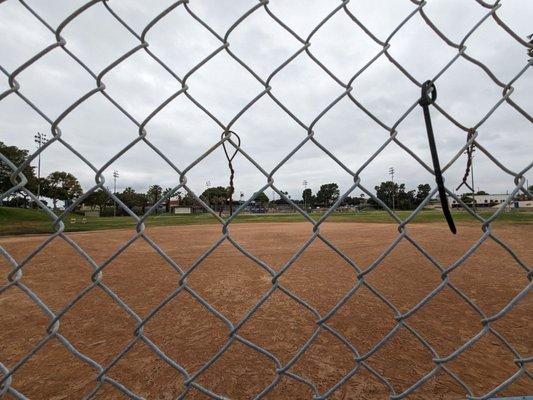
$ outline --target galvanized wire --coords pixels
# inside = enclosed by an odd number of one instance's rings
[[[0,294],[11,288],[18,288],[49,317],[49,325],[37,345],[9,368],[0,361],[0,396],[7,393],[19,399],[26,399],[12,375],[33,357],[50,340],[57,338],[72,355],[99,372],[93,388],[85,397],[90,399],[106,382],[133,400],[141,397],[123,383],[108,376],[109,370],[126,355],[137,342],[143,342],[164,362],[183,376],[184,384],[179,398],[184,398],[192,387],[215,399],[225,398],[197,381],[220,357],[237,341],[271,360],[276,376],[271,383],[256,394],[255,399],[264,398],[284,377],[305,384],[312,390],[314,399],[325,399],[348,382],[351,377],[363,370],[377,378],[393,399],[405,398],[439,373],[445,373],[465,390],[468,399],[487,399],[522,377],[533,379],[532,373],[527,367],[532,361],[532,354],[521,354],[493,325],[502,318],[531,290],[532,270],[503,240],[494,234],[491,225],[520,191],[528,195],[524,174],[533,167],[533,162],[519,171],[514,171],[502,163],[476,140],[479,129],[502,104],[506,103],[533,123],[533,117],[512,99],[515,84],[533,63],[525,57],[524,65],[509,82],[501,82],[486,64],[467,53],[466,40],[481,26],[492,20],[531,55],[533,43],[522,38],[500,19],[497,12],[502,2],[475,1],[486,13],[457,44],[441,32],[425,12],[426,1],[410,0],[416,6],[390,33],[383,42],[347,6],[350,0],[340,0],[304,39],[270,9],[268,0],[260,0],[234,22],[222,37],[190,7],[191,0],[180,0],[163,10],[138,33],[113,9],[113,2],[106,0],[91,0],[68,16],[55,29],[24,0],[17,0],[29,13],[55,36],[55,41],[40,51],[14,70],[9,71],[0,65],[0,70],[7,79],[10,88],[0,94],[0,101],[9,96],[17,96],[50,125],[52,138],[19,165],[15,165],[0,152],[0,160],[11,168],[13,187],[1,195],[0,200],[20,190],[50,216],[54,232],[22,260],[17,260],[1,246],[0,253],[11,267],[7,284],[0,288]],[[466,143],[442,168],[444,172],[460,159],[461,154],[475,147],[514,180],[514,188],[500,207],[491,217],[485,219],[447,188],[447,193],[480,223],[482,234],[460,259],[450,265],[442,265],[409,234],[407,226],[437,192],[435,188],[408,218],[403,220],[361,183],[360,173],[394,141],[424,169],[433,174],[433,170],[408,146],[400,141],[397,128],[416,109],[419,98],[412,98],[412,103],[390,127],[361,104],[352,89],[359,76],[379,59],[386,58],[417,87],[423,86],[390,53],[391,41],[415,15],[420,15],[424,21],[455,54],[430,80],[437,84],[442,74],[461,58],[474,65],[502,89],[502,96],[474,126],[464,126],[435,101],[433,108],[465,133]],[[197,370],[190,371],[166,354],[144,332],[143,328],[160,310],[181,292],[187,292],[212,315],[227,325],[230,333],[226,342],[213,357]],[[277,271],[242,246],[230,233],[230,224],[254,199],[267,189],[271,189],[292,206],[313,226],[312,234],[283,267]],[[212,253],[225,242],[229,242],[240,252],[272,277],[272,285],[236,324],[188,285],[187,278]],[[221,224],[221,236],[188,269],[178,265],[145,231],[145,219],[181,188],[187,191]],[[106,366],[100,364],[78,350],[60,331],[61,318],[76,304],[98,286],[122,309],[136,321],[133,338]],[[320,227],[354,189],[359,189],[385,209],[398,226],[398,236],[365,270],[321,233]],[[146,242],[180,275],[179,286],[143,318],[139,315],[104,282],[105,269],[117,256],[138,240]],[[353,183],[317,221],[284,193],[275,185],[275,174],[308,141],[353,177]],[[187,172],[221,146],[232,147],[252,164],[265,178],[265,185],[224,220],[187,185]],[[99,168],[94,165],[63,138],[60,126],[63,119],[90,98],[100,94],[121,113],[137,126],[139,135]],[[487,240],[491,240],[510,254],[529,283],[499,311],[492,315],[485,314],[480,307],[449,279],[449,274],[461,266]],[[140,218],[106,187],[103,172],[136,144],[143,141],[179,176],[179,183]],[[180,168],[164,152],[151,142],[146,127],[147,123],[178,96],[187,98],[220,127],[222,137],[188,166]],[[346,261],[357,275],[357,282],[330,311],[322,314],[280,282],[280,278],[315,241],[320,241]],[[136,233],[103,262],[99,264],[74,240],[65,234],[64,219],[95,190],[102,190],[136,222]],[[26,265],[55,238],[60,238],[85,259],[93,269],[90,283],[55,314],[38,295],[21,280]],[[42,152],[57,141],[94,172],[95,185],[57,216],[26,187],[27,180],[22,171]],[[313,333],[285,364],[269,351],[241,336],[239,330],[277,290],[316,316],[316,326]],[[270,171],[265,170],[245,149],[231,131],[232,127],[251,106],[264,96],[270,98],[307,133],[305,137]],[[95,88],[84,94],[55,119],[51,118],[26,96],[17,76],[49,52],[64,52],[95,81]],[[225,52],[262,85],[263,89],[226,124],[190,94],[188,82],[198,69],[220,52]],[[355,171],[343,163],[314,136],[313,126],[345,97],[384,129],[388,137],[376,151]],[[135,118],[106,91],[105,80],[107,74],[137,52],[144,52],[175,78],[179,89],[159,105],[142,121]],[[365,278],[403,241],[408,241],[432,264],[441,277],[441,283],[413,308],[403,313]],[[64,29],[91,7],[102,7],[137,40],[138,44],[99,72],[95,72],[69,48],[67,40],[60,35]],[[148,47],[147,33],[178,7],[209,31],[221,45],[180,77]],[[409,318],[445,288],[452,289],[479,317],[479,331],[449,354],[439,354],[409,322]],[[338,96],[307,125],[272,92],[272,79],[303,53],[333,79],[339,86]],[[230,48],[232,31],[254,13],[263,13],[300,43],[300,48],[277,68],[264,80]],[[382,49],[347,81],[335,75],[311,50],[312,39],[328,20],[340,13],[344,14]],[[371,349],[364,354],[327,322],[363,286],[395,314],[396,325]],[[458,357],[487,334],[495,334],[514,359],[517,370],[503,382],[493,382],[491,391],[477,396],[470,387],[448,368],[447,363]],[[388,379],[366,362],[401,330],[409,332],[432,356],[434,368],[401,393],[397,393]],[[315,383],[289,370],[314,344],[320,332],[330,332],[353,356],[353,368],[328,390],[320,392]]]

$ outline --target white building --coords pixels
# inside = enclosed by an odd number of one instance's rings
[[[484,195],[474,195],[474,199],[476,206],[481,207],[492,207],[497,206],[505,202],[509,195],[510,194],[488,194]],[[447,196],[448,203],[451,208],[456,207],[460,207],[460,205],[455,199],[450,196]],[[460,198],[461,194],[456,196]],[[512,206],[513,201],[509,204]]]
[[[518,208],[523,209],[533,209],[533,200],[524,200],[518,202]]]
[[[192,212],[192,211],[191,207],[183,207],[171,206],[171,213],[176,214],[191,214]]]

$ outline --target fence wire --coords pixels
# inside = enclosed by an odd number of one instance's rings
[[[15,165],[0,152],[0,160],[12,170],[12,188],[1,195],[0,200],[21,190],[50,217],[55,232],[49,236],[25,258],[18,261],[0,246],[0,253],[12,268],[5,285],[0,288],[0,294],[11,288],[18,288],[50,317],[48,327],[37,345],[9,368],[0,362],[0,395],[9,394],[19,399],[27,398],[18,388],[12,375],[33,357],[49,340],[58,339],[67,351],[98,372],[94,387],[84,398],[92,398],[106,382],[133,400],[142,398],[123,383],[109,376],[108,371],[123,358],[136,342],[143,342],[163,361],[184,376],[184,384],[179,399],[184,398],[193,387],[211,398],[220,399],[225,397],[198,383],[199,379],[225,352],[233,343],[238,342],[271,360],[275,366],[276,378],[256,395],[256,399],[265,397],[284,377],[305,384],[312,390],[314,399],[324,399],[347,383],[349,379],[363,369],[379,380],[394,399],[405,398],[439,373],[444,373],[463,388],[469,399],[488,399],[520,378],[533,379],[533,374],[527,367],[533,360],[531,354],[522,354],[494,327],[494,323],[506,315],[531,289],[532,271],[504,241],[493,233],[491,225],[520,191],[528,196],[524,174],[532,168],[533,162],[520,171],[513,171],[502,163],[476,140],[478,130],[502,104],[507,103],[533,124],[533,117],[512,99],[513,86],[533,63],[527,56],[533,51],[533,44],[513,31],[497,14],[502,2],[474,1],[486,12],[458,44],[441,32],[425,12],[426,1],[410,0],[415,6],[412,12],[395,27],[385,41],[380,40],[347,6],[350,0],[332,1],[331,11],[318,23],[307,37],[301,37],[270,9],[268,0],[260,0],[234,22],[222,37],[190,7],[191,0],[180,0],[163,10],[145,26],[141,33],[137,32],[114,10],[112,0],[91,0],[75,11],[54,28],[25,0],[17,0],[26,10],[55,36],[55,40],[13,71],[0,67],[9,84],[9,89],[0,94],[0,101],[10,96],[18,96],[50,125],[51,139],[27,158],[23,164]],[[437,85],[441,75],[460,59],[473,64],[503,90],[501,97],[474,126],[465,126],[458,121],[436,101],[432,106],[432,112],[439,113],[465,132],[465,144],[441,170],[446,171],[459,160],[464,151],[474,147],[514,180],[514,188],[496,212],[488,218],[484,218],[447,188],[447,193],[481,224],[482,234],[460,259],[448,266],[443,266],[408,233],[407,226],[436,193],[436,187],[409,217],[403,220],[361,183],[360,173],[392,142],[396,143],[424,169],[434,175],[432,168],[398,138],[397,126],[412,112],[421,112],[417,107],[419,98],[412,98],[412,104],[392,126],[388,126],[360,103],[352,89],[359,76],[379,59],[386,58],[417,87],[423,86],[390,53],[391,41],[415,15],[420,15],[425,23],[456,53],[431,80]],[[144,334],[143,328],[163,307],[181,292],[186,292],[213,315],[225,323],[230,331],[227,341],[212,358],[196,371],[190,371],[167,355]],[[258,195],[269,189],[275,191],[313,226],[313,234],[278,272],[252,254],[231,236],[230,224]],[[236,325],[188,285],[187,278],[196,268],[201,268],[203,260],[226,241],[272,276],[272,286]],[[398,237],[368,268],[362,269],[346,254],[321,234],[320,226],[355,188],[361,190],[387,211],[398,225]],[[180,266],[145,232],[145,221],[165,200],[181,189],[185,190],[221,223],[221,237],[187,269]],[[96,287],[100,288],[137,323],[132,340],[106,365],[102,365],[81,352],[60,331],[61,318],[77,303]],[[104,282],[105,267],[137,240],[143,240],[160,254],[170,267],[180,274],[179,286],[163,301],[144,317],[139,316]],[[275,186],[275,174],[306,142],[311,142],[342,169],[353,177],[353,184],[328,210],[320,219],[316,220]],[[187,185],[187,173],[197,164],[221,146],[231,148],[251,162],[265,177],[265,185],[227,218],[222,218]],[[120,112],[137,126],[139,135],[98,169],[63,138],[60,126],[63,119],[91,97],[101,94]],[[490,239],[511,255],[529,283],[497,313],[488,316],[459,288],[450,281],[449,274],[461,266],[481,245]],[[179,184],[140,218],[105,186],[104,171],[137,143],[143,141],[179,176]],[[280,278],[314,241],[321,241],[348,262],[357,273],[357,282],[331,310],[322,314],[279,282]],[[151,140],[146,129],[147,123],[178,96],[187,98],[220,126],[222,136],[210,149],[184,168],[177,167]],[[64,233],[64,219],[95,190],[104,190],[136,223],[136,234],[118,248],[109,258],[99,264],[75,241]],[[94,270],[89,284],[60,311],[55,314],[38,295],[22,281],[25,265],[55,238],[61,238],[87,261]],[[307,132],[302,141],[278,164],[268,172],[249,155],[230,129],[252,105],[262,97],[269,97]],[[312,312],[316,319],[316,326],[312,335],[285,364],[266,349],[240,336],[239,330],[277,290],[286,294],[298,305]],[[63,146],[94,171],[96,184],[58,216],[26,187],[27,180],[22,171],[55,141]],[[314,137],[313,127],[336,104],[345,97],[389,133],[382,146],[355,172],[343,163]],[[433,291],[409,311],[402,313],[382,294],[366,280],[366,275],[380,264],[403,239],[412,243],[440,274],[442,281]],[[95,87],[83,95],[53,120],[24,94],[24,86],[17,81],[18,75],[50,52],[64,52],[94,79]],[[225,52],[264,87],[229,123],[225,124],[189,93],[188,82],[198,69],[220,52]],[[105,80],[107,74],[137,52],[144,52],[173,76],[180,88],[158,106],[142,121],[136,119],[106,91]],[[191,18],[208,30],[221,43],[219,47],[181,77],[150,50],[147,35],[158,23],[179,8],[183,8]],[[137,40],[138,44],[99,72],[93,70],[69,48],[69,43],[61,34],[66,27],[76,23],[77,18],[92,7],[102,7]],[[407,320],[445,288],[453,290],[479,317],[479,331],[448,355],[439,354]],[[335,80],[339,88],[338,97],[319,113],[310,125],[304,124],[272,91],[272,79],[302,53]],[[330,18],[343,12],[382,49],[346,82],[337,76],[313,54],[311,44],[315,35]],[[232,32],[253,13],[263,13],[300,43],[300,48],[264,80],[230,48]],[[351,342],[327,323],[339,309],[362,287],[369,289],[374,296],[395,314],[396,326],[368,352],[361,354]],[[494,382],[489,392],[476,396],[470,387],[446,365],[461,355],[487,334],[496,335],[514,359],[516,371],[504,381]],[[370,366],[366,360],[389,342],[400,329],[408,330],[416,340],[432,354],[434,367],[403,392],[397,393],[388,379]],[[289,370],[312,347],[319,334],[324,331],[332,334],[353,353],[354,367],[334,385],[321,393],[314,383]],[[509,82],[501,82],[487,65],[467,53],[466,41],[478,28],[492,20],[524,49],[524,65]]]

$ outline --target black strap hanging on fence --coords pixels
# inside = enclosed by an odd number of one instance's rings
[[[234,184],[233,179],[234,181],[234,174],[235,172],[233,168],[232,162],[238,152],[236,148],[234,153],[230,156],[226,147],[226,140],[222,144],[224,152],[228,161],[228,167],[230,172],[229,183],[229,209],[230,217],[233,213],[233,202]],[[231,135],[237,137],[237,146],[240,147],[241,141],[239,135],[232,131],[228,131]],[[224,138],[227,133],[223,132],[220,138]]]
[[[434,171],[443,213],[448,224],[450,230],[454,235],[456,232],[456,228],[449,209],[443,178],[439,162],[431,120],[429,109],[429,105],[436,101],[437,93],[434,83],[429,80],[422,85],[421,96],[419,103],[423,110],[429,145],[431,153]]]

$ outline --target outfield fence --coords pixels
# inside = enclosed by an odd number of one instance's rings
[[[0,298],[7,290],[20,290],[49,316],[49,325],[37,345],[12,365],[4,365],[0,359],[0,396],[7,394],[20,399],[26,398],[13,374],[27,363],[52,339],[58,339],[67,351],[98,372],[93,388],[85,397],[90,398],[107,382],[127,396],[136,399],[140,396],[125,384],[109,376],[108,371],[123,358],[137,342],[143,342],[163,361],[181,374],[185,382],[179,398],[185,398],[192,387],[212,398],[224,398],[198,382],[200,377],[221,357],[232,344],[238,342],[271,360],[275,367],[276,378],[256,394],[256,398],[262,398],[274,389],[283,378],[303,383],[312,390],[315,399],[325,399],[342,387],[356,374],[364,370],[376,377],[393,399],[405,398],[438,374],[445,373],[463,389],[469,399],[489,399],[519,379],[533,379],[530,367],[533,355],[520,353],[493,324],[509,313],[531,290],[532,270],[507,243],[494,233],[491,225],[519,193],[528,195],[525,176],[533,162],[517,172],[506,166],[477,141],[479,130],[504,102],[533,124],[533,117],[513,99],[514,86],[533,64],[531,56],[533,44],[513,31],[497,13],[504,2],[472,1],[484,14],[458,44],[441,32],[425,11],[428,2],[411,0],[412,10],[384,40],[376,36],[348,7],[349,0],[331,1],[331,11],[318,23],[307,37],[301,37],[270,9],[268,0],[250,2],[250,9],[237,19],[222,36],[194,11],[194,0],[180,0],[163,10],[138,33],[114,9],[114,1],[90,0],[54,28],[33,8],[31,1],[17,0],[28,13],[51,34],[51,43],[14,70],[1,69],[9,88],[0,94],[0,103],[11,95],[19,98],[50,125],[50,140],[30,155],[22,165],[16,165],[0,153],[0,161],[11,169],[12,188],[0,196],[2,200],[21,190],[47,214],[55,231],[23,259],[17,260],[4,248],[0,247],[0,253],[11,268],[0,289]],[[443,265],[427,251],[409,234],[408,225],[438,192],[436,187],[409,217],[403,220],[361,182],[360,174],[388,145],[396,144],[418,163],[419,167],[434,175],[434,169],[402,141],[397,128],[410,114],[419,114],[421,132],[424,128],[418,96],[393,125],[388,125],[361,104],[355,87],[361,74],[384,57],[417,87],[424,85],[390,54],[391,41],[414,16],[420,16],[428,27],[438,35],[444,44],[455,50],[455,54],[439,72],[427,78],[439,88],[439,78],[459,59],[473,64],[477,70],[501,88],[501,97],[474,126],[465,126],[439,104],[438,97],[430,106],[431,113],[443,116],[464,133],[464,144],[450,160],[442,160],[444,173],[455,163],[464,163],[464,152],[480,151],[508,177],[514,188],[490,218],[483,218],[449,188],[445,190],[480,224],[481,235],[462,257],[450,265]],[[181,292],[187,292],[203,307],[228,326],[230,333],[224,346],[202,367],[194,371],[188,370],[167,355],[144,333],[143,328],[160,310]],[[232,235],[230,229],[233,220],[261,193],[268,190],[275,191],[313,226],[313,233],[281,269],[276,270],[247,250]],[[202,261],[226,241],[271,276],[272,286],[238,323],[234,323],[187,284],[187,278],[195,270],[202,267]],[[179,190],[185,190],[220,222],[221,237],[188,268],[178,265],[145,231],[145,219]],[[351,192],[358,189],[387,211],[398,226],[398,236],[373,263],[364,268],[321,234],[321,226]],[[106,365],[102,365],[81,352],[61,332],[62,317],[91,291],[99,287],[137,323],[131,341]],[[138,240],[146,242],[181,276],[176,288],[167,298],[145,316],[140,316],[106,284],[105,269],[117,256]],[[276,172],[284,165],[307,143],[314,145],[328,158],[353,177],[353,183],[319,219],[315,219],[276,187]],[[95,166],[62,136],[61,122],[79,106],[93,96],[103,96],[115,109],[138,126],[138,135],[101,167]],[[466,294],[449,279],[450,273],[459,268],[486,241],[495,242],[510,255],[529,283],[497,313],[488,315]],[[187,185],[187,174],[197,164],[222,146],[230,157],[233,151],[246,159],[265,177],[264,186],[237,208],[232,215],[220,216]],[[280,278],[316,240],[322,242],[346,261],[357,273],[357,282],[330,311],[323,314],[280,283]],[[179,183],[142,216],[137,216],[106,185],[104,174],[109,167],[139,142],[144,142],[175,172]],[[102,263],[97,263],[75,240],[64,233],[67,216],[95,190],[104,190],[136,223],[136,233]],[[24,267],[52,241],[61,238],[94,268],[91,282],[59,312],[54,312],[24,281]],[[308,309],[316,318],[316,330],[286,364],[282,363],[273,353],[240,335],[240,329],[277,290],[289,296],[297,307]],[[221,129],[213,133],[212,147],[188,166],[178,165],[151,141],[147,123],[177,97],[188,99]],[[94,172],[95,185],[62,212],[57,215],[26,187],[27,180],[22,171],[52,144],[63,146]],[[50,52],[63,52],[94,80],[95,87],[77,100],[53,120],[25,94],[24,86],[16,77]],[[440,275],[442,282],[408,312],[402,312],[366,280],[366,275],[377,267],[403,241],[411,242]],[[216,54],[224,52],[242,67],[264,88],[228,123],[224,123],[189,92],[189,81],[205,63],[209,63]],[[269,98],[302,128],[302,140],[271,170],[266,170],[249,153],[232,128],[242,115],[261,98]],[[106,91],[106,75],[137,52],[144,52],[173,76],[178,89],[142,120],[137,120]],[[355,171],[343,163],[314,136],[313,127],[342,99],[347,99],[383,129],[382,146]],[[479,317],[479,331],[449,354],[439,354],[409,322],[409,318],[444,289],[452,289]],[[178,8],[185,10],[189,17],[208,30],[219,43],[219,47],[183,76],[176,74],[149,46],[149,33],[155,26]],[[64,29],[93,7],[103,7],[116,23],[122,25],[139,43],[100,71],[95,71],[69,47],[69,41],[62,36]],[[298,57],[306,57],[318,66],[338,84],[338,97],[317,114],[311,124],[304,123],[273,92],[273,78]],[[382,49],[347,81],[335,75],[313,52],[313,38],[329,20],[340,13],[344,14]],[[263,13],[302,46],[264,80],[230,47],[233,31],[254,13]],[[327,322],[362,287],[369,289],[375,297],[395,314],[396,326],[369,351],[363,354]],[[386,377],[367,363],[367,359],[388,343],[400,330],[409,332],[432,356],[434,368],[401,393],[396,390]],[[497,337],[516,364],[516,371],[505,380],[492,382],[492,389],[485,393],[476,393],[447,365],[489,334]],[[335,384],[321,393],[313,382],[291,371],[291,367],[313,346],[318,335],[325,331],[334,335],[353,355],[353,369]],[[488,66],[468,53],[467,44],[469,37],[484,24],[494,24],[524,49],[524,64],[508,82],[501,82]]]

